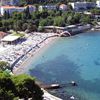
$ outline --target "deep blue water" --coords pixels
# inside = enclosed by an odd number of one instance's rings
[[[44,52],[34,60],[32,62],[28,68],[27,71],[28,74],[35,76],[40,80],[46,83],[53,83],[58,82],[61,84],[65,84],[67,85],[67,83],[73,80],[77,82],[79,86],[75,87],[67,86],[59,90],[51,91],[58,96],[59,96],[65,100],[71,100],[68,98],[72,95],[76,97],[77,99],[78,100],[100,100],[100,32],[87,32],[89,33],[85,33],[79,34],[75,36],[63,38],[61,38],[58,40],[53,44]]]

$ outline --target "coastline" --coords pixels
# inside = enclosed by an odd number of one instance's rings
[[[33,60],[37,58],[41,53],[45,52],[46,49],[51,45],[59,38],[61,38],[57,36],[57,34],[54,36],[52,36],[47,38],[39,43],[39,48],[36,48],[35,52],[34,50],[31,50],[27,55],[26,53],[27,58],[26,56],[23,62],[22,60],[18,67],[12,69],[14,70],[12,71],[14,75],[15,74],[16,75],[24,73],[25,69],[29,64],[30,66],[30,64],[32,61]],[[90,30],[92,29],[85,31],[87,32],[93,32],[98,30]],[[20,61],[19,60],[19,62],[20,62]]]
[[[49,38],[42,43],[40,47],[41,48],[39,48],[34,52],[35,51],[31,51],[32,55],[33,56],[28,56],[27,60],[26,58],[25,61],[22,62],[18,68],[13,70],[13,74],[16,75],[23,74],[24,72],[23,71],[32,61],[34,59],[37,57],[39,57],[39,55],[41,55],[44,51],[45,53],[45,49],[46,51],[50,45],[51,45],[58,40],[59,37],[53,37]],[[44,93],[43,97],[44,99],[55,100],[62,100],[62,99],[55,96],[51,94],[46,90],[42,89]],[[39,86],[42,82],[38,80],[37,81],[36,79],[36,82]]]
[[[52,36],[47,38],[39,43],[39,48],[36,48],[36,50],[32,50],[28,53],[26,54],[27,58],[26,56],[23,62],[22,60],[18,67],[12,69],[14,70],[12,72],[14,75],[23,74],[25,70],[26,67],[27,69],[28,64],[29,66],[31,62],[32,64],[32,60],[35,60],[38,56],[39,58],[39,54],[40,56],[44,51],[45,53],[45,50],[57,40],[59,39],[57,38],[61,38],[56,35],[54,36]],[[85,31],[88,32],[93,32],[96,30],[87,30],[89,31]],[[19,62],[20,62],[20,61],[19,60]]]
[[[45,52],[46,49],[48,49],[48,47],[54,43],[54,42],[58,40],[59,37],[51,37],[45,40],[45,41],[40,44],[40,48],[36,49],[35,51],[33,50],[29,53],[27,55],[28,57],[23,61],[22,62],[18,67],[19,68],[14,68],[13,71],[12,71],[14,75],[18,75],[24,73],[25,68],[27,68],[28,64],[29,66],[31,62],[32,64],[32,60],[36,59],[36,58],[40,56],[38,55],[40,55],[44,52]]]

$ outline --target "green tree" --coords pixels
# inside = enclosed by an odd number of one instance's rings
[[[10,25],[8,20],[2,20],[2,25],[3,31],[7,31],[9,29],[9,25]]]
[[[29,23],[27,29],[31,32],[36,31],[37,30],[37,26],[32,24],[33,23]]]
[[[48,24],[47,19],[41,19],[39,25],[40,26],[47,26],[47,22]]]
[[[96,14],[100,14],[100,9],[96,8],[92,9],[91,8],[90,12],[95,15]]]
[[[0,61],[0,70],[3,71],[7,69],[10,69],[10,64],[9,63],[4,61]]]
[[[60,16],[56,17],[54,19],[54,26],[65,26],[65,24],[64,19]]]
[[[19,97],[22,98],[26,98],[27,99],[31,97],[34,99],[32,100],[42,100],[43,98],[42,97],[43,93],[39,86],[35,83],[34,78],[31,77],[27,75],[22,74],[24,75],[21,75],[13,77],[13,81],[15,84],[17,91]]]
[[[7,91],[4,89],[0,89],[0,100],[14,100],[15,96],[14,95],[11,91]],[[20,98],[15,99],[18,100]]]
[[[21,20],[16,20],[14,23],[13,27],[15,31],[21,31],[22,30],[22,26],[24,22]]]
[[[27,4],[28,3],[24,0],[20,0],[19,5],[19,6],[23,6]]]
[[[13,20],[22,20],[23,16],[23,13],[19,12],[16,12],[16,11],[11,14],[13,15],[11,15]]]
[[[81,14],[79,13],[75,13],[73,17],[74,20],[73,24],[78,23],[81,21],[79,19],[81,18]]]
[[[49,10],[48,13],[49,16],[54,17],[55,15],[55,11],[53,10]]]
[[[55,11],[55,18],[57,16],[61,16],[62,15],[62,11],[61,10],[59,11]]]
[[[5,19],[11,18],[10,17],[9,11],[5,11],[3,17]]]
[[[74,12],[69,12],[68,15],[69,16],[65,19],[67,19],[66,22],[68,25],[75,24],[76,24],[75,21],[77,21],[77,14],[76,16]]]
[[[0,70],[0,96],[1,100],[14,100],[12,99],[16,96],[14,96],[15,94],[14,93],[16,90],[14,85],[10,77],[12,77],[10,75],[5,72],[1,72]]]
[[[24,10],[23,15],[23,19],[31,19],[31,14],[30,13],[28,5],[27,8]]]
[[[83,16],[80,20],[81,23],[86,24],[91,23],[91,19],[90,16]]]
[[[49,25],[53,25],[54,22],[53,17],[49,16],[47,18],[47,23],[48,27]]]
[[[28,23],[24,23],[22,26],[22,30],[25,31],[27,29],[28,25]]]
[[[86,0],[84,1],[91,2],[96,2],[96,0]]]
[[[54,22],[52,17],[50,16],[49,16],[45,19],[41,19],[39,23],[39,26],[46,26],[53,25],[53,21]]]
[[[25,74],[16,76],[11,76],[5,72],[0,72],[0,100],[14,100],[16,98],[17,98],[16,100],[18,100],[18,98],[28,99],[28,98],[32,98],[32,100],[43,100],[42,95],[43,95],[43,91],[41,89],[35,82],[35,78],[31,77],[32,76],[24,75]]]
[[[48,14],[49,13],[45,10],[44,9],[41,13],[40,11],[41,18],[47,18]]]

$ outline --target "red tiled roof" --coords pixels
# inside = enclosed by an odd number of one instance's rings
[[[7,36],[7,33],[0,31],[0,38],[3,38],[6,34]]]
[[[8,6],[1,6],[1,7],[6,9],[17,8],[25,8],[23,7],[14,6],[10,6],[6,5]]]

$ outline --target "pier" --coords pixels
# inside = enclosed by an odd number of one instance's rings
[[[78,85],[75,81],[71,81],[71,82],[63,84],[55,84],[57,83],[51,84],[39,84],[40,87],[46,89],[57,89],[65,87],[74,86],[78,86]]]
[[[43,85],[39,86],[45,89],[56,89],[61,88],[60,84],[52,84],[48,85]]]

